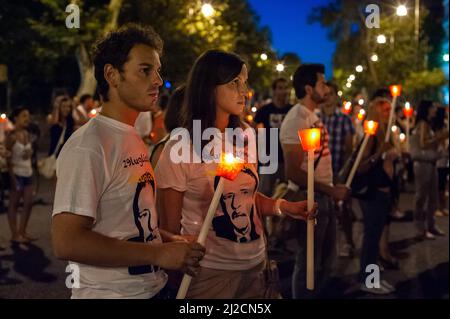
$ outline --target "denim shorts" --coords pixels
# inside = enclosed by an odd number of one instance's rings
[[[16,191],[23,191],[27,186],[32,185],[32,176],[28,177],[21,176],[15,175],[16,181]]]

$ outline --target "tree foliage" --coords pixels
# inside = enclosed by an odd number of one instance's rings
[[[429,53],[432,49],[429,44],[429,38],[423,26],[428,14],[426,6],[420,6],[420,35],[418,44],[415,35],[414,13],[411,9],[407,16],[400,17],[395,14],[395,7],[389,1],[369,1],[380,6],[380,28],[367,28],[365,24],[366,18],[365,7],[370,3],[347,0],[334,0],[328,5],[315,8],[310,16],[310,22],[318,22],[329,29],[329,37],[337,43],[337,47],[333,60],[335,75],[335,80],[342,89],[347,99],[364,88],[371,92],[378,88],[398,83],[404,85],[404,92],[411,97],[418,97],[435,95],[439,87],[445,83],[445,79],[440,69],[430,69],[427,63]],[[350,89],[346,87],[347,79],[352,74],[356,76]],[[387,40],[385,44],[379,44],[376,40],[379,34],[385,35]],[[363,73],[357,73],[355,69],[356,65],[362,65],[364,69]],[[378,57],[378,61],[374,62],[371,58],[375,53]]]

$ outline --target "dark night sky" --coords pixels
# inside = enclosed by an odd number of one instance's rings
[[[296,52],[303,63],[316,62],[325,64],[327,78],[331,77],[332,71],[332,58],[335,48],[335,44],[327,38],[326,31],[319,23],[309,24],[307,18],[313,7],[323,5],[329,2],[329,0],[249,0],[252,7],[260,17],[262,26],[267,26],[271,29],[272,35],[272,43],[274,50],[281,54],[287,52]]]

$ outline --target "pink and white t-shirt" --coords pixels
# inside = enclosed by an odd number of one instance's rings
[[[201,267],[224,270],[247,270],[261,263],[265,257],[265,247],[262,224],[256,208],[255,201],[258,184],[258,175],[254,165],[246,164],[234,181],[225,180],[223,193],[206,240],[206,255],[200,263]],[[198,235],[219,179],[215,174],[217,163],[173,163],[170,157],[170,149],[179,141],[169,140],[163,150],[155,170],[155,174],[158,188],[163,189],[170,188],[184,193],[183,200],[181,226],[181,235]]]

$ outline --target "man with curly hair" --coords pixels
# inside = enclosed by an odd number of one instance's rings
[[[159,230],[155,202],[155,192],[154,173],[149,161],[147,149],[134,128],[135,120],[140,112],[155,111],[159,88],[163,83],[160,76],[162,41],[152,28],[128,25],[111,32],[95,44],[93,54],[98,91],[103,101],[102,112],[73,134],[62,149],[57,162],[57,184],[54,203],[52,226],[53,245],[56,256],[69,261],[72,269],[78,269],[72,286],[72,298],[157,298],[166,283],[168,277],[161,268],[181,270],[195,276],[204,253],[203,247]],[[163,243],[162,234],[168,243]]]

